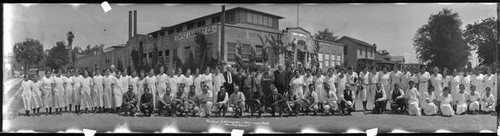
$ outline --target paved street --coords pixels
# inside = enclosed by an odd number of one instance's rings
[[[266,114],[263,118],[256,118],[246,117],[238,119],[229,117],[223,118],[211,117],[210,119],[195,117],[184,118],[180,117],[175,118],[169,117],[126,117],[113,114],[86,114],[78,115],[70,113],[61,115],[54,115],[34,117],[25,117],[21,107],[20,99],[10,99],[10,105],[3,104],[10,110],[15,109],[21,111],[20,116],[10,116],[7,131],[29,130],[49,132],[65,131],[70,128],[75,129],[81,129],[85,128],[97,130],[100,132],[112,131],[126,123],[128,128],[134,132],[152,132],[157,131],[161,132],[163,128],[174,122],[177,128],[182,132],[200,132],[207,131],[209,125],[220,125],[225,127],[228,132],[234,128],[243,129],[247,132],[255,130],[257,124],[267,127],[274,131],[281,132],[300,132],[302,127],[311,126],[322,132],[344,132],[348,129],[353,128],[364,130],[377,127],[380,132],[388,132],[394,129],[401,129],[412,132],[434,132],[438,129],[444,129],[456,132],[478,132],[482,130],[488,130],[493,131],[496,129],[495,124],[496,116],[492,115],[467,115],[450,117],[432,116],[422,116],[418,117],[405,115],[383,114],[384,115],[364,114],[361,112],[356,112],[351,116],[310,116],[288,117],[279,118],[275,117],[270,117]],[[13,96],[19,87],[20,82],[7,92]],[[4,115],[6,120],[8,116]],[[245,113],[244,116],[250,115]]]

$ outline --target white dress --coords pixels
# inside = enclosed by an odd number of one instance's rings
[[[337,91],[337,90],[335,86],[335,83],[337,79],[337,77],[334,73],[330,78],[327,79],[328,85],[330,86],[330,90],[328,91],[335,93],[336,95]]]
[[[112,89],[113,80],[114,77],[110,75],[109,75],[103,78],[104,89],[103,94],[103,100],[104,108],[112,108],[114,105],[114,99],[112,93],[113,90]]]
[[[87,78],[83,78],[81,84],[82,88],[81,90],[82,94],[81,101],[81,107],[79,108],[83,109],[88,108],[92,108],[93,106],[91,95],[91,91],[93,84],[93,79],[90,77],[85,77]]]
[[[448,75],[443,75],[443,84],[442,86],[443,90],[445,86],[446,87],[450,88],[450,83],[452,79],[452,77]]]
[[[420,93],[420,96],[424,96],[423,95],[426,91],[427,93],[428,87],[428,83],[429,85],[428,81],[429,81],[431,77],[429,73],[427,72],[422,73],[424,74],[420,73],[418,75],[418,89]],[[422,99],[420,101],[422,106],[424,104],[423,97],[420,98]]]
[[[94,103],[94,107],[103,107],[104,105],[103,101],[104,85],[103,81],[104,77],[100,75],[96,76],[95,75],[93,79],[94,85],[94,95],[92,97],[92,102]]]
[[[43,104],[41,92],[41,83],[42,85],[41,81],[36,81],[38,82],[33,82],[32,85],[31,89],[32,91],[32,107],[34,108],[38,108],[43,107]]]
[[[73,86],[74,82],[73,81],[73,77],[64,77],[65,87],[65,91],[64,96],[66,105],[72,104],[73,100],[74,96],[73,98]]]
[[[129,85],[132,85],[133,89],[133,93],[137,95],[138,95],[138,87],[139,77],[133,77],[129,78]],[[127,87],[128,89],[128,86]]]
[[[488,112],[493,111],[495,111],[495,102],[496,102],[493,95],[490,93],[488,96],[485,92],[484,94],[483,92],[482,99],[485,99],[481,101],[481,110],[484,111]]]
[[[47,78],[48,77],[43,77],[41,81],[42,82],[42,86],[44,94],[43,99],[43,104],[45,108],[49,108],[54,107],[53,98],[52,87],[52,83],[54,83],[54,81],[51,77]]]
[[[213,90],[213,82],[212,75],[211,73],[207,75],[205,74],[201,75],[201,79],[202,85],[207,85],[209,88],[209,90]],[[242,87],[239,88],[242,89]]]
[[[21,84],[21,88],[19,90],[23,92],[21,93],[23,105],[25,110],[31,110],[32,108],[32,86],[33,82],[30,80],[27,81],[23,80]]]
[[[156,90],[156,86],[157,80],[156,76],[149,76],[145,78],[147,86],[147,87],[152,95],[153,95],[153,107],[156,107],[157,98],[155,97],[157,97]]]
[[[379,83],[379,76],[377,72],[375,72],[377,73],[369,72],[369,79],[370,84],[368,92],[370,92],[367,94],[370,94],[368,98],[369,98],[368,101],[369,105],[366,106],[369,106],[374,107],[375,99],[376,84]]]
[[[314,81],[315,87],[315,91],[317,92],[318,96],[319,103],[323,103],[327,102],[328,98],[327,93],[324,88],[324,81],[325,77],[322,75]]]
[[[213,75],[212,80],[213,78],[213,85],[214,85],[212,90],[214,95],[215,95],[213,98],[216,98],[216,95],[217,95],[219,91],[221,86],[223,86],[223,84],[225,81],[225,79],[222,73],[220,73],[216,75]]]
[[[438,95],[442,93],[443,87],[443,76],[440,74],[436,74],[438,75],[432,75],[430,79],[431,80],[431,84],[433,85],[435,89],[434,90],[434,94],[438,94]]]
[[[450,102],[454,100],[453,99],[452,96],[448,94],[448,96],[446,97],[443,95],[441,95],[440,99],[441,103],[440,107],[442,114],[443,115],[447,116],[451,116],[454,115],[454,111],[451,106]]]
[[[54,81],[56,85],[54,89],[55,90],[54,101],[54,107],[57,108],[62,108],[66,105],[65,102],[63,95],[65,90],[64,89],[64,82],[63,77],[54,77]]]
[[[402,73],[400,71],[394,72],[395,71],[391,72],[390,79],[390,84],[391,90],[394,90],[394,84],[397,84],[395,83],[399,84],[400,88],[402,84],[401,83],[401,77]]]
[[[480,97],[481,97],[477,91],[474,91],[474,93],[472,92],[470,92],[468,96],[468,100],[470,101],[469,106],[469,110],[472,111],[478,111],[480,107],[480,105],[479,101]]]
[[[113,84],[113,91],[114,95],[113,96],[114,100],[114,104],[113,106],[114,108],[119,107],[121,107],[122,101],[123,100],[122,85],[123,85],[118,78],[114,77],[113,78],[112,76],[111,81]],[[120,74],[119,76],[121,76]]]
[[[491,76],[486,75],[485,77],[484,75],[485,87],[490,87],[491,91],[490,92],[493,96],[495,101],[497,100],[494,98],[497,98],[497,76],[492,74]]]
[[[79,75],[73,78],[74,85],[73,86],[73,105],[80,105],[81,103],[81,82],[83,78],[83,76]]]
[[[305,83],[302,77],[297,78],[293,77],[295,78],[291,80],[290,85],[293,89],[293,93],[297,93],[295,94],[300,98],[304,98],[303,85],[304,87]]]
[[[385,75],[382,71],[381,73],[380,82],[384,90],[392,90],[392,87],[390,85],[390,74],[391,76],[390,72],[385,73]],[[390,93],[390,91],[386,91],[386,96],[391,96]]]
[[[184,96],[188,96],[186,95],[188,94],[190,90],[190,86],[193,85],[194,79],[195,78],[191,75],[188,75],[187,77],[186,75],[183,81],[184,85],[185,83],[184,94],[187,94]]]
[[[466,77],[462,76],[461,77],[461,83],[465,85],[465,91],[468,93],[470,93],[470,86],[472,81],[472,77],[469,75],[465,76]]]
[[[486,77],[482,74],[480,74],[476,76],[476,75],[473,76],[472,81],[471,83],[476,86],[476,92],[480,94],[482,94],[486,91],[484,90],[485,88],[485,84],[484,77]]]
[[[433,115],[437,113],[438,107],[433,103],[435,102],[433,102],[436,98],[433,92],[432,91],[429,95],[429,92],[425,92],[424,95],[424,101],[425,99],[424,105],[422,105],[424,113],[426,114],[424,115]],[[429,102],[426,101],[428,100]]]
[[[457,101],[457,108],[456,113],[459,115],[466,112],[467,110],[468,105],[467,104],[467,100],[466,102],[468,94],[468,93],[465,92],[461,93],[459,92],[454,99],[454,101]]]
[[[454,76],[456,77],[451,77],[450,85],[451,93],[452,97],[458,97],[457,94],[458,96],[459,89],[459,85],[460,85],[462,80],[461,76]]]
[[[409,104],[408,111],[410,115],[413,115],[420,116],[421,114],[419,106],[419,101],[418,96],[419,98],[420,94],[416,88],[413,88],[408,91],[409,100]]]
[[[168,75],[164,74],[161,74],[157,76],[157,82],[156,87],[157,87],[156,89],[158,90],[156,90],[161,98],[163,98],[164,94],[165,92],[166,94],[167,82],[170,78],[169,79]]]
[[[201,75],[196,76],[198,77],[194,77],[193,82],[194,86],[195,84],[195,89],[196,95],[199,95],[202,91],[201,86],[202,88],[201,83]]]

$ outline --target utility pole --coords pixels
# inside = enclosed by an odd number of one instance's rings
[[[297,24],[296,22],[298,28],[299,26],[299,4],[297,2],[297,15],[296,13],[297,17]]]
[[[498,69],[499,69],[500,63],[498,59],[499,51],[500,41],[499,43],[500,35],[500,3],[497,3],[497,42],[498,42],[496,46],[495,47],[495,54],[494,58],[495,62],[495,69],[497,69],[496,74],[498,79],[498,76],[500,76]],[[499,126],[500,120],[498,117],[500,112],[497,109],[497,126]],[[500,91],[500,86],[498,84],[499,81],[497,80],[497,97]],[[497,107],[499,106],[500,102],[500,101],[498,98],[497,100]]]
[[[221,27],[221,35],[220,52],[219,63],[223,61],[224,61],[224,53],[225,37],[225,5],[222,5],[221,23],[222,24]]]

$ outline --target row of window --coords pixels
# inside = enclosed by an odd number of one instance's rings
[[[320,67],[322,68],[327,67],[332,67],[341,65],[343,57],[342,55],[331,54],[327,54],[319,53],[318,55],[318,59],[320,63]]]
[[[227,44],[227,53],[228,61],[233,62],[235,62],[237,54],[238,53],[237,48],[238,44],[237,43],[229,42]],[[252,53],[252,45],[250,44],[241,44],[240,49],[241,47],[242,59],[246,60],[249,59]],[[257,57],[261,57],[263,50],[263,46],[261,45],[253,45],[255,46],[255,50]],[[257,59],[257,62],[261,62],[262,61],[261,59]]]
[[[358,49],[357,53],[358,57],[370,58],[374,58],[374,54],[373,51],[374,53],[373,49],[369,49],[368,47],[363,47],[365,48]]]
[[[195,23],[193,22],[186,24],[186,30],[190,30],[194,28],[195,27]],[[203,20],[196,22],[197,27],[202,27],[206,25],[206,20]],[[217,17],[213,17],[211,20],[212,24],[214,24],[220,22],[220,18],[218,15]],[[175,32],[177,32],[178,33],[183,31],[184,30],[184,26],[179,26],[175,28]],[[170,28],[166,31],[168,35],[170,35],[174,33],[174,28]],[[160,36],[165,36],[165,31],[158,32]],[[153,34],[149,36],[153,38],[157,38],[157,35],[155,34]]]
[[[270,17],[263,15],[255,13],[247,12],[247,22],[249,23],[261,25],[271,27],[273,26],[273,19]]]

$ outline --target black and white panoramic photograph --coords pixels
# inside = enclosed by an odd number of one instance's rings
[[[307,4],[303,3],[275,4],[143,4],[98,3],[52,4],[30,3],[26,4],[3,4],[3,94],[2,133],[82,133],[87,129],[102,133],[229,133],[235,130],[243,130],[245,134],[278,133],[302,134],[307,133],[364,133],[375,128],[381,133],[436,133],[443,132],[466,133],[495,133],[498,125],[499,57],[499,3],[327,3]]]

